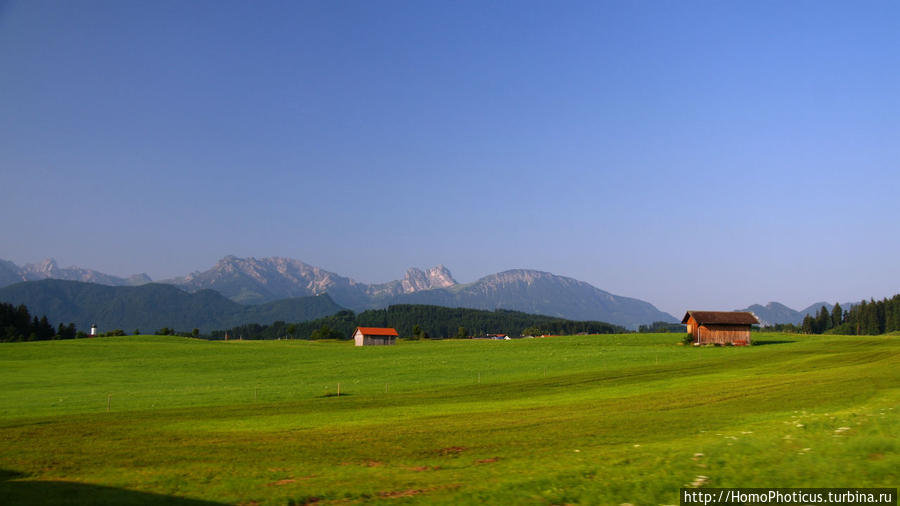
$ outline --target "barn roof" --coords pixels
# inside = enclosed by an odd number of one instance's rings
[[[393,328],[387,328],[365,327],[357,327],[358,330],[362,332],[363,335],[382,336],[398,336],[398,332]]]
[[[691,316],[701,325],[708,324],[718,324],[747,325],[760,324],[759,320],[752,312],[730,311],[687,311],[681,323],[686,323]]]

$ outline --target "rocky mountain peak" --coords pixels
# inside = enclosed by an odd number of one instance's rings
[[[541,279],[568,279],[561,276],[556,276],[550,273],[541,271],[524,269],[514,269],[505,271],[488,276],[484,279],[488,280],[493,284],[503,284],[522,283],[529,284]]]
[[[55,259],[51,258],[48,258],[38,263],[25,265],[23,268],[26,272],[37,274],[49,275],[59,269],[58,265]]]
[[[147,273],[139,273],[141,274],[136,274],[126,278],[128,284],[135,285],[139,285],[153,282],[151,278]]]
[[[444,265],[440,264],[434,267],[433,267],[427,271],[427,276],[431,284],[432,288],[446,288],[458,284],[456,280],[453,277],[450,271]]]
[[[457,284],[448,269],[442,265],[438,265],[425,271],[414,267],[408,269],[403,280],[401,281],[402,293],[411,293],[439,288],[445,288]]]

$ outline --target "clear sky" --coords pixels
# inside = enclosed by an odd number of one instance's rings
[[[532,268],[574,277],[616,294],[642,298],[678,316],[687,309],[734,309],[775,299],[798,309],[818,300],[845,301],[900,293],[900,2],[757,1],[411,2],[377,1],[0,1],[0,257],[20,264],[45,258],[120,275],[146,272],[156,279],[207,269],[223,256],[288,256],[370,283],[397,279],[409,267],[445,264],[462,283],[510,268]]]

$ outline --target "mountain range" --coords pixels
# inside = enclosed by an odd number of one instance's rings
[[[642,323],[657,321],[676,321],[673,316],[660,311],[651,304],[642,300],[614,295],[581,281],[540,271],[519,269],[489,275],[471,283],[459,284],[447,268],[440,265],[424,271],[416,268],[408,269],[403,279],[379,284],[365,284],[306,264],[298,260],[276,257],[256,259],[227,256],[209,270],[165,281],[188,290],[213,289],[236,301],[247,303],[269,301],[284,297],[328,293],[336,303],[356,311],[386,307],[393,304],[421,304],[491,310],[506,309],[576,320],[598,320],[633,328]]]
[[[61,268],[54,259],[50,258],[38,263],[19,266],[10,261],[0,260],[0,287],[24,281],[33,281],[47,279],[56,279],[87,282],[113,286],[134,286],[152,282],[151,278],[146,274],[137,274],[128,278],[123,278],[88,269],[73,266]]]
[[[575,279],[535,270],[516,269],[489,275],[470,283],[459,284],[443,264],[429,269],[409,268],[402,279],[376,284],[366,284],[305,263],[299,260],[280,257],[244,258],[228,255],[209,269],[184,276],[159,281],[160,284],[172,285],[192,294],[211,289],[241,306],[260,305],[282,300],[328,294],[333,305],[358,311],[383,308],[393,304],[421,304],[491,310],[506,309],[576,320],[599,320],[631,328],[656,321],[677,322],[675,317],[642,300],[615,295]],[[0,260],[0,287],[16,283],[54,279],[76,281],[122,287],[133,287],[153,282],[145,273],[124,278],[74,266],[62,268],[51,258],[38,263],[19,266],[10,261]],[[821,307],[834,308],[831,304],[820,302],[798,311],[776,302],[764,305],[756,304],[742,310],[754,312],[764,325],[791,323],[799,325],[806,314],[815,315]],[[301,321],[288,317],[285,321]],[[851,304],[841,305],[847,310]]]
[[[327,294],[338,305],[357,311],[386,307],[398,303],[421,304],[491,310],[507,309],[577,320],[597,320],[632,328],[655,321],[675,322],[675,318],[642,300],[615,295],[578,280],[541,271],[516,269],[486,276],[472,283],[459,284],[447,268],[441,265],[425,270],[414,268],[408,269],[403,278],[385,283],[365,284],[294,259],[277,257],[259,258],[240,258],[227,255],[208,270],[161,281],[191,292],[213,290],[240,304],[262,304],[289,298]],[[48,260],[41,263],[19,267],[9,261],[0,264],[0,286],[15,282],[53,278],[82,281],[115,286],[130,286],[150,282],[146,274],[123,278],[77,267],[59,268],[55,261]]]
[[[382,308],[395,304],[420,304],[477,309],[507,309],[577,320],[597,320],[633,328],[640,324],[655,321],[675,321],[674,317],[641,300],[611,294],[582,281],[539,271],[519,269],[489,275],[471,283],[459,284],[447,268],[440,265],[424,271],[416,268],[408,269],[403,279],[376,284],[365,284],[306,264],[298,260],[275,257],[257,259],[228,256],[206,271],[167,281],[188,290],[213,289],[236,301],[265,301],[287,296],[329,294],[336,303],[355,311]]]
[[[329,293],[336,302],[354,310],[377,307],[397,296],[422,291],[451,287],[457,285],[450,272],[442,265],[423,271],[417,268],[410,268],[402,279],[379,284],[364,284],[291,258],[271,257],[258,259],[226,256],[206,271],[192,273],[187,276],[160,281],[192,291],[202,289],[212,289],[237,302],[253,304],[291,297]]]

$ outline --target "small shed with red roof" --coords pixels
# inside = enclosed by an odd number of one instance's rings
[[[399,333],[393,328],[358,327],[357,327],[353,335],[356,346],[389,345],[395,344]]]
[[[687,311],[682,321],[687,327],[687,332],[692,335],[695,344],[720,344],[747,345],[751,344],[750,334],[752,325],[761,324],[753,312],[729,311]]]

